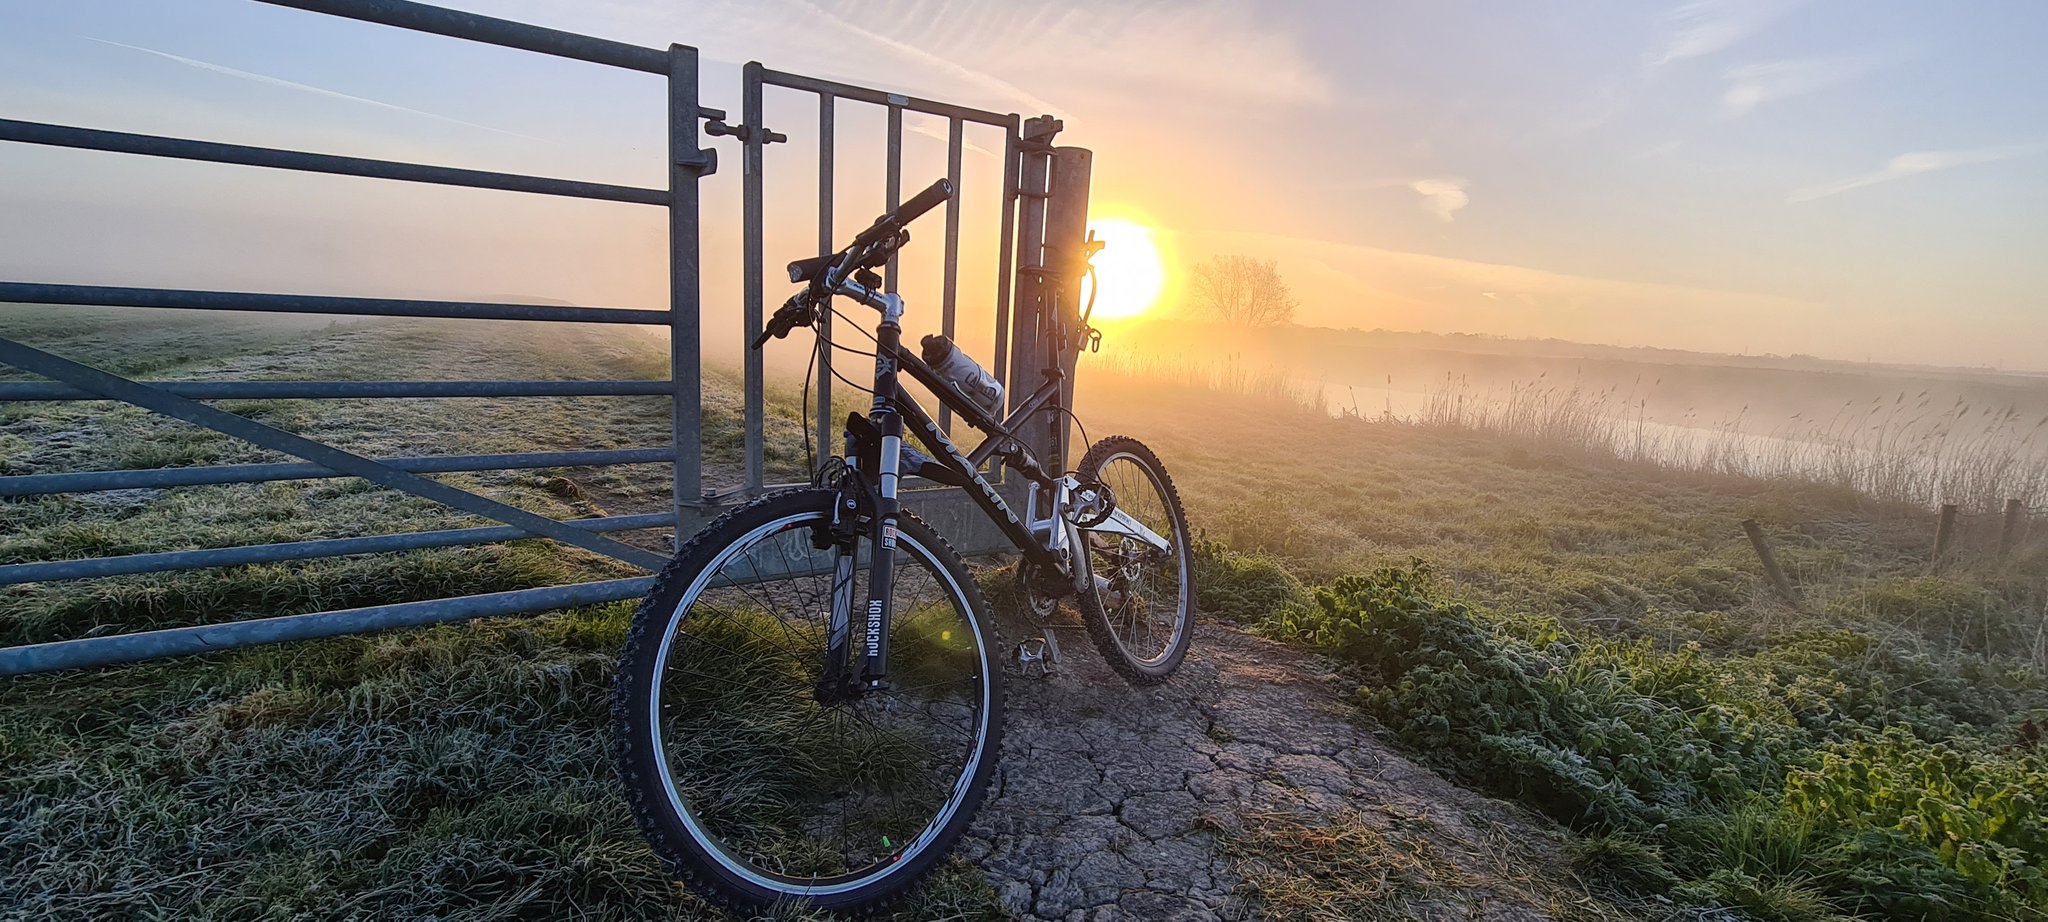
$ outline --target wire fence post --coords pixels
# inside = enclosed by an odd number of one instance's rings
[[[1772,547],[1756,519],[1746,519],[1741,524],[1777,595],[1795,609],[1802,607],[1802,603],[1796,591],[1776,558]]]
[[[2001,558],[2009,557],[2019,544],[2022,530],[2026,517],[2026,506],[2020,498],[2009,498],[2004,505],[1999,546],[1999,554]]]
[[[1959,505],[1952,503],[1945,503],[1940,508],[1931,564],[1934,569],[1938,570],[1945,564],[1954,541],[1959,513]]]

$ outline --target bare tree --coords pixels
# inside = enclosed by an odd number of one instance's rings
[[[1250,327],[1281,325],[1291,321],[1298,302],[1278,270],[1276,261],[1240,255],[1226,255],[1211,258],[1195,267],[1193,275],[1193,297],[1198,308],[1225,322]]]

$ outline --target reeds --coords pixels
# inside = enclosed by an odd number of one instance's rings
[[[1600,390],[1536,380],[1499,390],[1474,388],[1467,380],[1447,375],[1440,386],[1431,388],[1413,424],[1480,432],[1504,438],[1685,470],[1764,478],[1788,478],[1853,489],[1879,499],[1928,507],[1953,502],[1972,512],[1994,512],[2009,498],[2018,498],[2037,508],[2048,502],[2048,417],[2030,421],[2014,406],[1988,410],[1959,400],[1946,408],[1932,406],[1927,392],[1846,404],[1825,420],[1797,415],[1770,429],[1760,429],[1745,408],[1710,423],[1691,410],[1670,423],[1649,419],[1647,399],[1615,386]]]
[[[1176,357],[1145,355],[1111,354],[1092,358],[1090,371],[1101,371],[1146,382],[1275,401],[1326,414],[1331,413],[1324,381],[1308,382],[1297,379],[1274,367],[1255,369],[1235,356],[1212,362]]]

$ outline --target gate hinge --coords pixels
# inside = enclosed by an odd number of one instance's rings
[[[713,175],[717,169],[717,150],[708,148],[704,148],[687,155],[678,156],[675,160],[675,165],[690,170],[700,177]]]

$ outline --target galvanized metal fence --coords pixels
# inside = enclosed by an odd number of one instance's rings
[[[0,401],[114,399],[303,459],[287,463],[0,476],[0,497],[353,476],[499,522],[500,526],[0,565],[0,586],[478,544],[534,537],[553,539],[654,571],[666,557],[607,536],[634,529],[673,528],[679,541],[722,508],[775,487],[764,482],[764,375],[759,353],[745,352],[744,486],[710,495],[703,488],[699,238],[701,181],[716,170],[715,152],[699,147],[702,133],[736,136],[744,155],[744,335],[751,339],[763,326],[763,145],[785,138],[763,126],[762,90],[771,86],[815,94],[819,101],[819,248],[831,251],[834,105],[840,101],[886,107],[888,115],[887,203],[899,202],[903,111],[926,113],[949,119],[949,173],[959,185],[963,122],[1005,128],[1002,235],[996,299],[998,355],[1036,329],[1043,297],[1025,298],[1023,285],[1041,282],[1048,262],[1044,220],[1055,122],[1034,119],[1038,135],[1026,142],[1017,117],[746,65],[741,124],[726,125],[726,113],[700,104],[698,51],[679,44],[660,50],[398,0],[256,0],[282,6],[665,77],[668,87],[669,183],[663,190],[0,119],[0,141],[643,205],[668,210],[670,301],[667,311],[94,286],[0,281],[0,302],[567,323],[606,323],[666,327],[672,367],[667,381],[368,381],[148,382],[128,379],[1,337],[0,362],[49,378],[49,382],[0,382]],[[663,395],[672,399],[672,444],[619,450],[369,458],[217,409],[204,401],[235,398],[395,398],[620,396]],[[30,673],[599,603],[644,595],[652,578],[638,577],[40,643],[0,649],[0,675]],[[434,473],[656,463],[672,464],[673,507],[666,513],[558,521],[423,476]],[[942,328],[954,330],[958,282],[958,193],[946,215]],[[969,508],[932,499],[925,504],[972,549],[986,548],[993,533],[947,511]],[[820,445],[832,445],[831,350],[821,350],[816,425]],[[1006,381],[1033,360],[995,363]],[[1013,284],[1019,293],[1018,316],[1010,317]],[[1024,271],[1012,272],[1013,246]]]

